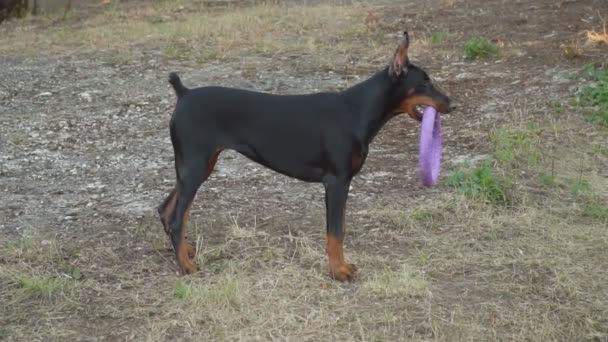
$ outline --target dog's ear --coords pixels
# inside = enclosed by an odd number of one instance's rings
[[[407,72],[408,59],[409,37],[407,31],[404,31],[403,37],[398,46],[396,50],[394,55],[389,63],[389,74],[394,77],[398,77],[403,73]]]

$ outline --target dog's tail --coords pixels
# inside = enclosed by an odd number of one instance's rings
[[[179,100],[188,90],[182,83],[179,77],[176,72],[171,72],[169,75],[169,82],[172,86]]]

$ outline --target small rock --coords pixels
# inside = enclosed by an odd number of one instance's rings
[[[464,80],[475,79],[479,78],[476,74],[468,72],[464,72],[454,76],[455,80],[460,81]]]
[[[88,92],[83,92],[79,94],[79,97],[84,100],[88,102],[92,102],[92,97],[90,93]]]
[[[65,216],[76,216],[78,214],[79,210],[75,208],[70,209],[66,210],[65,214],[67,215]]]
[[[466,162],[470,165],[475,165],[481,161],[488,160],[486,159],[491,159],[491,156],[486,154],[482,154],[484,155],[478,155],[474,156],[468,155],[462,155],[452,158],[450,162],[455,165],[462,164]]]

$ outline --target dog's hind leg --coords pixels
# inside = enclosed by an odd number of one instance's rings
[[[176,156],[176,165],[177,183],[175,191],[175,207],[171,214],[169,225],[170,235],[172,243],[180,269],[181,274],[190,274],[195,272],[199,269],[191,260],[195,255],[195,251],[191,244],[187,243],[185,239],[190,207],[198,189],[201,185],[210,175],[221,151],[212,149],[205,152],[199,152],[192,150],[190,154],[186,155],[182,154]]]
[[[169,226],[168,222],[170,217],[171,217],[172,213],[175,208],[176,196],[176,191],[177,190],[173,189],[162,203],[157,209],[162,224],[165,232],[168,236],[170,233]]]

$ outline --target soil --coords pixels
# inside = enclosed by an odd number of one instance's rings
[[[256,65],[258,78],[244,77],[241,66],[244,61],[212,63],[196,70],[166,62],[153,51],[143,51],[141,59],[118,66],[106,64],[100,54],[59,57],[35,56],[8,56],[1,59],[0,103],[2,114],[0,164],[2,199],[2,234],[21,234],[29,230],[71,235],[97,229],[98,225],[127,227],[138,223],[142,217],[154,215],[154,208],[173,185],[172,151],[166,126],[176,99],[166,81],[168,72],[178,70],[187,85],[217,84],[280,93],[306,93],[354,84],[353,76],[322,72],[291,74],[289,70],[275,70],[272,59],[250,58],[247,62]],[[581,84],[570,77],[584,64],[598,60],[602,50],[571,61],[562,57],[559,48],[586,30],[597,15],[596,9],[606,4],[600,1],[524,1],[519,4],[469,1],[444,9],[436,3],[420,1],[404,10],[402,6],[386,5],[385,22],[400,23],[414,33],[441,31],[452,33],[449,44],[461,44],[464,37],[477,34],[495,38],[517,47],[511,56],[492,61],[464,62],[460,54],[452,54],[438,61],[430,56],[413,56],[413,61],[427,69],[441,87],[459,103],[459,111],[444,117],[445,161],[484,153],[482,142],[489,127],[502,120],[498,113],[522,103],[542,116],[548,101],[559,98]],[[250,216],[250,211],[298,211],[305,202],[323,202],[322,187],[289,179],[265,169],[232,152],[226,152],[220,158],[215,175],[206,183],[196,205],[224,216],[227,210]],[[416,172],[417,148],[417,124],[404,117],[398,117],[387,125],[373,145],[368,162],[353,184],[351,206],[367,207],[369,201],[387,203],[406,203],[430,191],[418,185]],[[498,22],[492,13],[502,13]]]
[[[51,236],[59,241],[82,241],[86,246],[140,229],[162,229],[155,210],[174,185],[173,153],[167,126],[176,98],[167,82],[167,73],[177,70],[186,86],[223,85],[286,94],[346,88],[371,74],[374,70],[354,68],[347,72],[317,70],[303,58],[301,68],[278,67],[276,58],[254,56],[225,61],[213,61],[197,67],[164,58],[158,50],[137,46],[140,58],[117,65],[107,62],[104,51],[63,56],[41,54],[0,56],[0,232],[1,240],[8,241],[31,235]],[[608,13],[608,3],[598,0],[472,1],[421,1],[389,2],[379,8],[378,16],[393,35],[406,26],[415,40],[436,31],[450,32],[449,40],[438,49],[412,50],[411,61],[427,70],[441,88],[459,103],[458,111],[443,117],[443,176],[455,162],[483,159],[488,153],[488,132],[499,124],[518,119],[516,108],[526,107],[526,115],[542,117],[552,110],[547,103],[572,96],[585,82],[576,76],[584,64],[606,61],[606,47],[589,47],[582,56],[570,60],[561,54],[562,46],[582,37],[585,30],[598,26],[598,12]],[[247,225],[255,221],[259,230],[271,235],[308,235],[322,247],[324,228],[323,186],[290,179],[264,168],[229,150],[221,154],[215,172],[201,188],[192,210],[193,222],[199,222],[208,244],[222,242],[226,232],[217,229],[235,218]],[[353,182],[349,199],[347,243],[356,254],[378,254],[392,243],[366,243],[365,232],[376,224],[366,215],[370,210],[388,207],[405,207],[437,199],[449,189],[443,181],[434,189],[424,188],[417,179],[418,123],[402,115],[389,122],[373,143],[367,163]],[[461,47],[468,36],[482,35],[505,44],[499,58],[465,61]],[[153,250],[147,243],[134,241],[129,248],[114,248],[115,259],[130,265]],[[165,272],[175,271],[176,264],[164,263]],[[253,75],[247,73],[244,64],[257,70]],[[19,23],[6,21],[4,31]],[[162,258],[172,258],[168,249]]]

